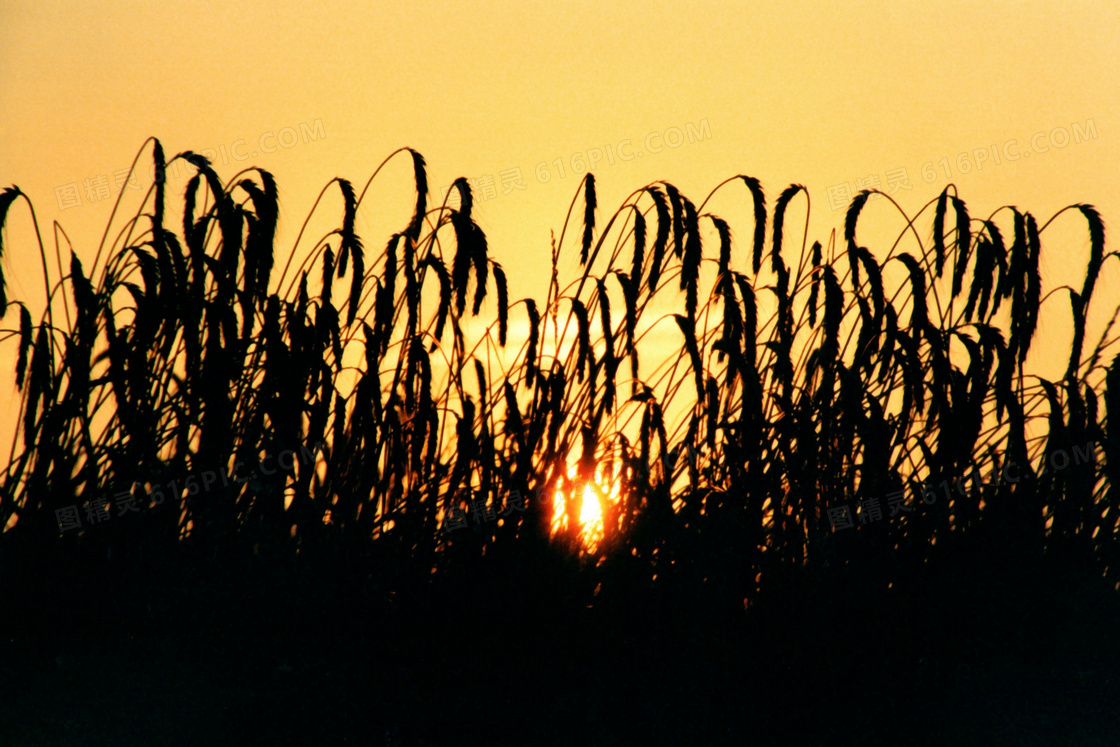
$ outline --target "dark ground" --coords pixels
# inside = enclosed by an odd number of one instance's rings
[[[603,591],[588,609],[578,573],[555,559],[529,566],[488,557],[453,567],[429,585],[392,583],[400,568],[365,576],[353,567],[379,568],[377,560],[327,557],[295,563],[250,556],[220,559],[185,556],[150,561],[118,551],[116,559],[61,553],[16,554],[10,548],[4,559],[3,636],[0,658],[0,745],[492,745],[767,744],[798,745],[1120,745],[1120,595],[1072,562],[1014,560],[1000,553],[944,555],[885,590],[850,570],[830,578],[794,578],[745,612],[719,608],[687,589]]]

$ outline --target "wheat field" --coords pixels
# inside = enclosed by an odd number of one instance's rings
[[[358,236],[356,225],[381,166],[362,186],[338,177],[324,187],[304,229],[326,214],[336,227],[284,251],[274,243],[279,203],[276,178],[255,168],[225,178],[195,152],[176,155],[195,169],[181,196],[157,177],[137,215],[88,264],[38,246],[0,244],[0,256],[39,251],[48,306],[37,320],[22,301],[4,296],[2,344],[18,349],[19,422],[0,488],[1,544],[8,558],[142,558],[166,570],[219,559],[350,573],[385,599],[413,595],[485,568],[510,568],[516,578],[553,577],[581,610],[639,609],[651,595],[733,616],[799,590],[852,579],[880,591],[906,585],[928,565],[980,564],[996,557],[1076,565],[1107,589],[1120,588],[1120,518],[1112,485],[1120,444],[1107,418],[1120,393],[1111,320],[1100,338],[1086,340],[1087,316],[1106,301],[1096,283],[1110,257],[1098,210],[1078,203],[1045,220],[1010,205],[977,218],[952,185],[911,217],[885,193],[863,190],[849,205],[840,232],[809,242],[807,190],[793,183],[770,202],[757,178],[734,175],[697,202],[666,181],[642,186],[610,214],[598,204],[594,174],[585,175],[551,244],[552,278],[544,298],[511,299],[500,257],[472,216],[472,190],[459,178],[443,203],[431,199],[425,158],[405,147],[387,157],[411,162],[415,207],[388,239]],[[1081,224],[1090,249],[1083,284],[1041,294],[1044,237],[1055,222]],[[1043,302],[1068,306],[1073,331],[1061,379],[1042,379],[1027,366]],[[878,221],[891,210],[892,245],[861,245],[870,199]],[[737,226],[705,210],[716,195],[745,204],[754,221]],[[0,222],[33,206],[28,196],[10,186],[0,196]],[[170,162],[154,138],[139,153],[162,175]],[[579,253],[579,275],[559,277],[564,253]]]

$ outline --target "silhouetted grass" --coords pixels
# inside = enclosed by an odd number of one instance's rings
[[[473,217],[470,185],[458,178],[451,203],[429,204],[425,159],[404,148],[416,184],[414,211],[379,249],[369,249],[354,227],[366,193],[340,177],[326,185],[314,209],[340,212],[340,228],[276,256],[277,186],[270,173],[251,168],[224,182],[201,155],[179,154],[197,170],[185,188],[181,226],[167,221],[165,183],[153,183],[142,209],[86,270],[76,256],[53,273],[39,241],[50,306],[38,321],[16,300],[21,414],[13,456],[0,481],[8,625],[46,640],[75,634],[70,608],[101,615],[118,635],[169,625],[182,634],[209,629],[212,642],[252,640],[267,660],[271,641],[300,641],[307,672],[342,666],[354,680],[319,682],[325,710],[358,692],[415,713],[447,706],[466,682],[515,700],[531,681],[505,681],[524,659],[553,674],[548,697],[584,680],[566,669],[572,652],[621,693],[645,675],[667,687],[694,678],[698,690],[654,697],[685,712],[720,682],[742,694],[784,680],[782,655],[811,670],[805,640],[836,615],[853,628],[879,622],[914,627],[919,587],[958,603],[1042,598],[1058,584],[1021,578],[1027,567],[1074,575],[1110,601],[1120,580],[1116,496],[1111,487],[1120,441],[1107,422],[1119,385],[1109,332],[1087,350],[1086,317],[1105,255],[1103,221],[1089,204],[1066,208],[1087,223],[1091,256],[1082,288],[1068,290],[1075,329],[1063,380],[1048,381],[1025,372],[1041,304],[1042,224],[1014,206],[974,219],[952,187],[912,218],[894,203],[904,228],[890,247],[861,246],[857,228],[871,192],[860,192],[847,212],[842,240],[792,240],[790,224],[807,219],[808,194],[800,184],[782,190],[769,217],[762,185],[748,175],[728,179],[698,205],[665,181],[644,186],[604,221],[588,173],[551,248],[552,278],[545,301],[510,300],[505,274]],[[758,683],[723,682],[725,669],[613,671],[645,659],[631,641],[680,645],[706,663],[755,662]],[[924,511],[919,487],[1012,462],[1026,480],[987,480]],[[242,482],[224,478],[196,491],[200,475],[221,475],[320,444],[322,456]],[[114,514],[100,525],[60,533],[55,510],[107,498]],[[737,230],[704,209],[716,192],[737,192],[753,213],[753,225]],[[883,672],[913,682],[911,648],[896,634],[881,651]],[[852,516],[859,528],[833,532],[827,509],[878,497],[884,518],[868,522],[869,504]],[[468,651],[463,664],[438,653],[490,633],[494,661]],[[1086,446],[1093,456],[1036,477],[1030,465]],[[717,700],[697,734],[718,742],[732,701]],[[579,242],[579,277],[559,278],[560,256]],[[602,527],[580,527],[585,494],[599,499]],[[396,690],[368,673],[388,661],[386,671],[413,678]],[[918,511],[890,516],[887,496],[901,491]],[[0,225],[25,195],[13,188],[0,194]],[[115,511],[135,484],[141,512],[121,517]],[[484,509],[494,517],[452,530],[452,519]],[[761,604],[760,623],[747,632],[741,611]],[[689,632],[715,621],[714,639],[705,643]],[[161,145],[152,140],[155,172],[167,169]],[[416,704],[425,685],[436,687],[436,703]],[[934,628],[922,622],[917,635],[936,648]],[[835,676],[851,676],[859,664],[842,658]],[[496,722],[467,717],[474,729],[489,733]],[[287,608],[293,598],[314,606],[314,615]],[[925,212],[932,207],[932,240],[923,239]],[[888,680],[872,681],[878,696],[892,695]],[[569,218],[582,200],[578,239]],[[154,493],[174,479],[181,494]],[[1017,625],[1008,611],[989,625]],[[756,661],[760,640],[775,647]],[[807,646],[826,660],[827,644]],[[430,727],[448,734],[454,719]]]

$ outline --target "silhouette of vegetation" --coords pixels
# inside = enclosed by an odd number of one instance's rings
[[[883,192],[876,211],[896,210],[901,229],[893,245],[871,248],[859,242],[860,220],[874,191],[861,191],[847,210],[842,235],[808,244],[809,192],[789,185],[770,206],[758,179],[736,175],[698,204],[665,181],[644,186],[607,217],[599,211],[594,174],[586,174],[551,251],[552,277],[545,300],[510,299],[505,272],[472,214],[472,188],[461,177],[441,205],[430,200],[425,159],[407,147],[392,154],[361,189],[339,177],[322,190],[313,213],[336,211],[340,225],[305,247],[304,229],[286,257],[274,253],[279,194],[272,174],[251,168],[223,182],[206,158],[190,152],[175,156],[195,169],[174,219],[165,180],[156,178],[141,209],[86,268],[75,254],[53,267],[39,239],[48,306],[37,322],[21,301],[0,300],[14,326],[0,339],[17,346],[21,413],[11,460],[0,478],[0,524],[8,576],[17,558],[54,580],[116,561],[145,579],[143,598],[123,580],[117,598],[132,602],[103,612],[142,628],[139,604],[171,579],[203,574],[206,592],[185,595],[203,610],[234,603],[268,630],[268,587],[314,599],[349,634],[360,635],[333,598],[365,594],[374,618],[408,597],[412,633],[433,647],[450,631],[449,610],[488,610],[461,624],[489,632],[549,616],[559,630],[590,608],[605,638],[582,640],[588,659],[623,645],[625,625],[605,621],[656,616],[654,601],[731,621],[706,644],[689,637],[688,626],[649,635],[691,641],[702,661],[720,661],[719,641],[738,639],[744,607],[786,622],[824,613],[798,607],[809,593],[857,629],[888,591],[909,602],[934,567],[948,579],[997,566],[1084,570],[1085,584],[1108,592],[1120,585],[1120,508],[1113,488],[1120,438],[1107,419],[1120,392],[1111,323],[1093,347],[1085,340],[1086,320],[1106,255],[1104,223],[1092,205],[1073,205],[1044,223],[1013,206],[975,219],[952,185],[913,218]],[[1043,304],[1040,260],[1046,228],[1059,219],[1085,221],[1090,253],[1084,284],[1051,294],[1069,300],[1074,332],[1064,378],[1050,382],[1026,371]],[[411,162],[415,207],[383,246],[373,250],[356,229],[370,184],[396,158]],[[7,578],[5,596],[21,602],[14,627],[65,609],[34,581]],[[56,511],[104,499],[113,514],[100,525],[60,533]],[[740,228],[705,210],[717,193],[724,202],[740,199],[754,221]],[[812,634],[781,621],[767,634],[778,652]],[[247,465],[315,452],[286,468],[233,480]],[[0,194],[0,225],[31,203],[16,187]],[[535,637],[533,644],[509,640],[510,655],[564,658]],[[975,478],[923,509],[922,486]],[[833,529],[828,509],[861,503],[852,529]],[[999,574],[953,594],[1010,592]],[[578,244],[580,272],[569,282],[558,270]],[[161,144],[151,140],[156,175],[168,169]],[[888,495],[903,496],[911,512],[888,510]],[[1013,463],[1021,480],[992,479]],[[120,517],[115,508],[134,501],[142,510]],[[476,669],[476,683],[505,676]]]

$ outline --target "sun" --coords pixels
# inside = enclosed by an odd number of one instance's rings
[[[584,487],[582,504],[580,514],[580,520],[581,530],[586,531],[596,526],[602,529],[602,513],[598,495],[595,489],[589,484]]]
[[[553,536],[568,529],[567,501],[579,496],[578,536],[583,549],[588,552],[595,552],[604,536],[604,526],[603,509],[604,503],[617,504],[620,494],[619,481],[612,470],[602,464],[597,466],[591,481],[581,483],[579,479],[578,463],[568,463],[566,473],[567,480],[555,491],[551,527]]]

